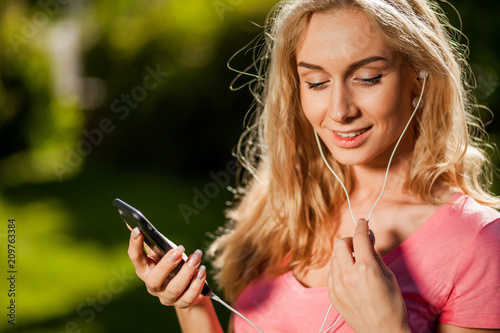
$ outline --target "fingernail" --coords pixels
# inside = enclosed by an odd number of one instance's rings
[[[177,248],[180,252],[181,250],[181,253],[185,252],[185,249],[183,245],[179,245],[178,247],[177,245]]]
[[[148,255],[147,257],[156,264],[158,261],[157,262],[156,258],[153,257]]]
[[[131,231],[133,231],[132,234],[133,238],[136,239],[139,237],[140,233],[140,231],[138,227],[136,227]]]
[[[373,246],[374,244],[375,246],[375,236],[372,230],[370,228],[369,230],[369,234],[370,240]]]
[[[182,253],[184,252],[184,248],[182,246],[178,246],[180,247],[176,248],[170,256],[169,259],[171,262],[175,262],[182,258]]]
[[[202,254],[203,254],[201,250],[198,249],[192,254],[187,263],[189,267],[195,267],[200,263]]]
[[[203,280],[205,278],[206,274],[206,267],[203,265],[201,265],[198,271],[196,278],[198,280]]]
[[[366,221],[366,219],[362,218],[357,221],[357,225],[358,225]]]

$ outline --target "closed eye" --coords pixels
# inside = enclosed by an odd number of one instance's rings
[[[317,83],[313,83],[309,82],[306,81],[306,85],[307,84],[309,89],[314,90],[320,90],[325,87],[325,86],[328,81],[321,82]]]
[[[375,77],[366,79],[358,79],[358,80],[361,84],[369,87],[370,86],[376,85],[376,84],[380,83],[381,79],[383,75],[382,74]]]

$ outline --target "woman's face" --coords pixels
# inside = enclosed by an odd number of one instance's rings
[[[414,81],[409,72],[371,24],[367,16],[362,11],[353,9],[314,13],[297,50],[297,66],[300,82],[300,94],[303,111],[310,122],[337,161],[345,165],[364,165],[376,167],[386,166],[394,145],[410,117],[412,110],[412,90],[414,90]],[[413,132],[407,131],[399,147],[398,152],[408,151],[412,148]]]

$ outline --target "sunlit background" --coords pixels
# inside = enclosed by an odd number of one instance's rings
[[[147,292],[135,274],[126,254],[129,232],[110,203],[117,196],[140,209],[166,235],[192,252],[197,248],[205,249],[217,227],[224,223],[223,212],[232,196],[226,186],[234,186],[233,150],[252,100],[247,88],[232,92],[229,87],[236,74],[227,68],[228,59],[262,32],[265,17],[276,1],[262,0],[107,0],[44,0],[36,1],[2,0],[0,4],[0,189],[0,332],[138,332],[147,331],[180,332],[174,310],[163,306]],[[500,114],[500,44],[497,37],[500,2],[492,0],[452,1],[461,15],[462,23],[450,4],[440,2],[456,28],[462,26],[469,41],[471,63],[477,78],[476,96],[479,102]],[[15,219],[16,320],[14,325],[9,324],[9,277],[7,241],[8,219]],[[252,49],[248,48],[231,61],[232,67],[243,70],[252,63]],[[491,142],[498,140],[498,119],[487,126]],[[224,326],[228,316],[227,310],[216,306]],[[491,114],[482,111],[481,116],[487,123],[492,120]],[[246,85],[252,78],[243,78],[235,85]]]

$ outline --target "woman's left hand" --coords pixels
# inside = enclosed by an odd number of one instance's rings
[[[388,268],[374,249],[374,245],[370,239],[368,223],[366,220],[360,220],[355,230],[354,236],[337,240],[334,246],[334,255],[331,261],[328,282],[329,298],[333,306],[356,333],[369,332],[410,332],[407,321],[406,308],[396,279],[392,271]]]

